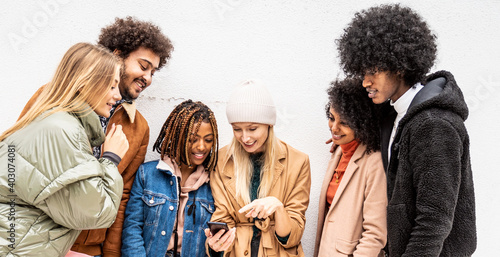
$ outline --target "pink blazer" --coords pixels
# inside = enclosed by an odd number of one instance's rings
[[[351,158],[331,205],[330,209],[326,209],[326,194],[328,187],[341,156],[341,148],[338,147],[330,160],[321,191],[319,206],[319,212],[314,257],[353,256],[383,256],[382,249],[385,245],[387,240],[387,232],[386,209],[387,205],[386,182],[386,177],[383,166],[380,152],[365,153],[366,145],[360,144]]]

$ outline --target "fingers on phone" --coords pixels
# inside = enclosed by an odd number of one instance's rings
[[[211,238],[213,236],[210,232],[210,230],[211,229],[207,228],[203,230],[205,231],[204,232],[207,238]]]
[[[225,233],[214,242],[216,243],[213,244],[216,249],[217,247],[217,251],[223,251],[227,250],[232,243],[234,241],[236,228],[233,228],[229,230],[228,233]],[[221,233],[222,230],[217,233],[218,236],[220,232]],[[217,236],[213,237],[216,238],[217,238]]]

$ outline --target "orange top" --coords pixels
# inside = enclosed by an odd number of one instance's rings
[[[340,160],[334,173],[331,181],[327,190],[326,198],[327,200],[327,205],[328,209],[329,209],[343,176],[345,171],[352,156],[360,143],[356,140],[354,140],[349,143],[340,146],[342,151],[342,155]]]

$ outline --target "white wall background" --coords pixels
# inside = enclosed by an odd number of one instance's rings
[[[311,203],[307,212],[307,224],[303,239],[306,256],[312,256],[317,216],[318,197],[329,154],[324,142],[329,136],[324,110],[327,99],[325,91],[331,80],[341,75],[334,41],[350,21],[356,11],[384,2],[365,0],[352,1],[312,0],[295,1],[287,0],[264,1],[222,0],[91,1],[57,0],[23,1],[2,1],[0,12],[0,69],[3,82],[0,86],[0,132],[13,124],[24,105],[38,87],[49,81],[64,52],[75,43],[83,41],[95,43],[101,28],[113,22],[115,17],[133,16],[156,23],[173,41],[175,48],[170,64],[155,75],[152,86],[145,91],[138,100],[139,109],[149,122],[151,130],[150,149],[164,121],[175,105],[186,99],[201,100],[213,109],[219,124],[221,145],[227,144],[233,136],[225,115],[225,104],[232,86],[246,78],[257,78],[267,81],[278,108],[277,132],[279,137],[310,156],[312,173]],[[500,82],[498,75],[500,64],[500,0],[475,1],[428,0],[416,1],[405,0],[400,2],[417,10],[426,20],[438,37],[438,57],[433,70],[445,69],[453,72],[466,97],[470,110],[470,116],[466,123],[471,139],[471,152],[475,183],[477,204],[478,248],[474,256],[493,256],[500,252],[497,212],[500,205],[499,199],[500,163],[496,147],[500,144],[499,100]],[[159,158],[149,149],[147,160]]]

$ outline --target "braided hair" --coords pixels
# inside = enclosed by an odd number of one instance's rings
[[[195,102],[191,100],[187,100],[176,106],[167,119],[162,127],[161,131],[153,147],[153,151],[160,153],[162,160],[165,155],[174,160],[180,160],[180,163],[191,166],[191,162],[189,158],[190,138],[197,134],[202,122],[209,123],[212,127],[215,141],[209,155],[202,164],[209,171],[213,171],[217,163],[217,150],[219,146],[218,137],[218,131],[215,116],[208,106],[199,101]]]

